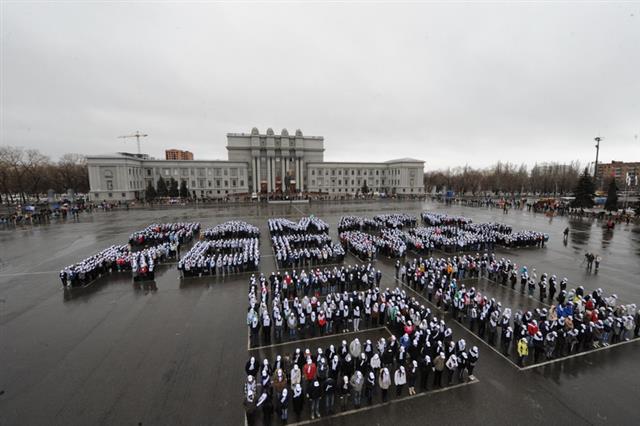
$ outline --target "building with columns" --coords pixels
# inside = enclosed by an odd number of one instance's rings
[[[144,191],[150,183],[156,187],[159,178],[164,179],[167,184],[174,178],[180,185],[184,181],[192,196],[199,198],[217,198],[234,195],[285,193],[319,193],[336,195],[360,193],[365,185],[368,190],[382,193],[411,196],[424,193],[423,177],[424,161],[407,158],[382,162],[324,162],[324,138],[320,136],[305,136],[299,129],[291,136],[285,128],[278,135],[270,128],[262,135],[255,126],[250,133],[227,133],[227,144],[228,160],[156,160],[145,154],[122,153],[87,157],[90,182],[90,198],[94,200],[124,201],[144,198]]]
[[[323,162],[324,138],[320,136],[304,136],[301,130],[297,130],[292,137],[285,128],[277,136],[271,128],[267,129],[266,134],[261,134],[255,126],[250,133],[227,133],[227,148],[229,161],[244,162],[250,165],[252,191],[261,193],[284,192],[294,193],[304,191],[306,187],[305,183],[306,175],[306,164],[313,162]]]

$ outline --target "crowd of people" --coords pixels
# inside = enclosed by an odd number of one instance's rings
[[[322,220],[314,216],[304,217],[297,223],[284,218],[272,218],[267,221],[271,236],[271,241],[276,261],[279,268],[292,268],[316,266],[342,262],[345,256],[345,251],[341,244],[331,242],[328,232],[330,227]]]
[[[128,245],[113,245],[72,265],[63,268],[59,274],[63,288],[74,288],[86,286],[98,278],[106,274],[125,271],[131,273],[134,281],[154,280],[156,266],[164,262],[177,259],[179,255],[180,245],[189,241],[200,232],[200,223],[166,223],[164,224],[153,224],[140,231],[135,232],[130,236]]]
[[[177,249],[174,243],[165,242],[157,245],[145,248],[139,251],[133,251],[126,245],[113,245],[73,265],[69,265],[60,271],[59,276],[64,288],[74,288],[86,286],[101,276],[114,272],[131,272],[134,281],[154,280],[155,276],[155,267],[164,262],[177,259]]]
[[[235,238],[198,241],[178,262],[178,267],[181,277],[223,276],[230,274],[258,270],[260,258],[259,238],[252,238]]]
[[[404,233],[397,228],[381,229],[380,235],[374,235],[360,231],[345,231],[340,233],[339,237],[342,245],[363,261],[369,261],[375,259],[378,253],[390,257],[400,257],[404,256],[407,250],[407,246]]]
[[[415,227],[415,217],[404,214],[382,215],[375,216],[373,220],[358,216],[346,216],[341,218],[338,229],[341,243],[362,260],[373,260],[379,252],[390,257],[403,257],[409,248],[422,255],[431,255],[435,249],[446,252],[493,251],[496,246],[511,247],[527,247],[532,246],[543,247],[548,238],[547,234],[529,230],[514,232],[511,226],[499,223],[483,223],[475,224],[468,218],[431,212],[423,212],[422,219],[428,226]]]
[[[280,268],[311,266],[324,264],[339,263],[343,261],[345,254],[343,247],[337,243],[332,243],[331,239],[328,234],[324,233],[315,234],[309,233],[300,233],[298,234],[285,234],[272,236],[271,240],[277,264]]]
[[[329,227],[327,223],[320,219],[314,216],[302,217],[297,223],[285,218],[272,218],[268,219],[268,226],[271,236],[294,233],[328,233]]]
[[[468,348],[464,339],[454,340],[452,331],[443,320],[438,318],[399,288],[382,290],[373,286],[363,294],[372,306],[382,306],[378,319],[380,324],[385,324],[392,332],[391,338],[381,338],[377,341],[353,339],[349,344],[345,339],[340,344],[314,350],[296,348],[292,353],[277,355],[274,360],[265,359],[260,362],[252,356],[244,366],[247,377],[244,388],[244,402],[248,424],[253,425],[260,416],[263,424],[272,424],[274,409],[282,423],[288,422],[289,406],[292,406],[296,421],[300,420],[307,400],[311,419],[338,412],[337,401],[340,411],[389,400],[390,393],[402,398],[406,388],[409,395],[428,390],[430,386],[441,387],[473,378],[473,372],[479,358],[478,347]],[[317,304],[309,310],[319,316],[325,305]],[[272,310],[281,310],[279,303],[272,303]]]
[[[113,245],[91,256],[90,256],[75,264],[66,267],[60,271],[59,276],[64,288],[72,288],[84,286],[88,284],[101,276],[111,272],[116,269],[125,268],[125,260],[129,251],[127,245]]]
[[[217,225],[212,228],[206,229],[203,233],[204,239],[211,240],[221,239],[240,238],[260,238],[260,232],[259,228],[246,222],[238,220],[232,220]]]
[[[380,223],[374,219],[363,216],[342,216],[339,221],[337,228],[339,234],[346,231],[375,231],[379,229]]]
[[[376,215],[372,218],[381,225],[379,227],[393,228],[397,228],[412,227],[416,226],[417,219],[414,216],[403,213],[395,213],[393,214],[384,214]]]
[[[467,225],[472,223],[472,219],[465,217],[461,216],[457,216],[434,212],[426,211],[421,213],[421,217],[424,223],[428,226],[460,226]]]
[[[257,227],[246,222],[237,220],[230,220],[206,229],[202,233],[203,239],[195,244],[178,262],[178,269],[181,277],[224,276],[230,274],[258,270],[260,258],[259,242],[260,232]]]
[[[194,222],[179,222],[177,223],[164,223],[160,224],[154,223],[141,230],[132,233],[129,237],[129,243],[132,248],[155,246],[166,242],[173,243],[180,245],[192,240],[194,236],[198,235],[200,231],[200,223]]]
[[[284,272],[274,272],[267,278],[262,274],[250,277],[247,323],[250,330],[250,342],[252,346],[270,343],[273,336],[278,344],[284,340],[292,340],[336,333],[348,330],[359,331],[361,322],[365,327],[378,325],[378,306],[373,300],[382,276],[380,271],[373,268],[371,264],[318,269]]]
[[[448,258],[415,259],[397,267],[397,277],[417,291],[424,293],[429,301],[451,313],[455,320],[466,325],[472,331],[492,345],[499,346],[505,356],[514,356],[521,366],[529,360],[533,363],[565,356],[573,353],[638,337],[640,325],[640,315],[635,304],[620,304],[615,294],[606,297],[600,288],[588,294],[582,286],[570,289],[566,277],[559,281],[555,275],[542,274],[539,278],[534,268],[530,273],[526,266],[519,267],[508,259],[497,259],[495,255],[479,254]],[[493,299],[483,295],[473,287],[467,289],[462,279],[484,277],[516,290],[519,282],[521,292],[533,297],[537,288],[540,301],[552,303],[550,307],[525,312],[512,310]]]

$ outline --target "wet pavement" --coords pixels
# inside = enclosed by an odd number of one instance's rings
[[[245,324],[247,275],[180,280],[174,264],[158,268],[154,285],[134,285],[128,274],[105,276],[89,288],[69,295],[60,289],[58,270],[112,244],[124,243],[130,233],[153,222],[200,221],[205,228],[231,219],[243,219],[261,228],[261,270],[267,274],[275,269],[266,226],[267,217],[315,215],[331,224],[330,236],[337,238],[336,225],[341,215],[404,212],[416,214],[427,209],[468,216],[477,222],[498,221],[513,225],[514,230],[532,229],[549,233],[552,238],[544,249],[502,250],[498,253],[515,261],[585,286],[588,291],[599,287],[617,294],[623,303],[640,303],[640,226],[619,225],[611,232],[595,221],[561,218],[519,211],[503,214],[501,209],[471,208],[416,202],[376,202],[262,206],[228,206],[104,212],[81,216],[79,222],[0,230],[0,425],[102,424],[135,425],[182,424],[244,425],[242,395],[248,336]],[[543,421],[555,424],[635,424],[640,414],[637,397],[639,341],[522,371],[463,328],[449,320],[455,335],[480,348],[480,360],[475,372],[477,383],[323,420],[326,424],[422,424],[435,421],[445,424],[473,424],[480,419],[491,424],[538,424]],[[494,283],[480,282],[476,285],[508,306],[536,307],[539,303]],[[587,273],[583,260],[586,250],[602,255],[603,261],[599,273]],[[392,260],[382,259],[376,263],[383,273],[382,287],[395,287]],[[568,225],[571,229],[567,245],[562,242],[562,230]],[[345,263],[356,263],[356,259],[348,255]],[[322,342],[343,340],[338,335]],[[277,348],[257,349],[262,354]]]

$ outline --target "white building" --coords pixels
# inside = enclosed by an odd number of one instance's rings
[[[354,194],[361,191],[366,184],[367,190],[386,194],[409,195],[424,194],[423,178],[424,162],[419,160],[408,158],[404,158],[380,163],[376,162],[365,163],[357,162],[324,162],[308,164],[308,192],[320,192],[339,195],[341,193]]]
[[[152,159],[147,156],[140,156],[133,154],[120,153],[111,155],[92,156],[87,158],[89,168],[90,192],[91,199],[96,201],[109,200],[120,200],[125,201],[143,198],[145,189],[151,181],[156,188],[159,177],[163,178],[168,188],[172,178],[180,185],[184,181],[191,195],[200,198],[215,198],[236,194],[245,194],[249,192],[249,183],[248,164],[241,162],[237,162],[217,160],[210,161],[204,160],[160,160]]]
[[[305,136],[298,129],[292,137],[285,128],[277,136],[271,128],[263,135],[254,127],[250,133],[227,133],[228,160],[157,160],[145,155],[122,153],[87,157],[90,183],[90,197],[94,200],[131,200],[144,198],[144,191],[150,182],[156,187],[159,178],[164,179],[168,187],[172,177],[179,185],[184,182],[192,196],[200,198],[216,198],[232,195],[257,193],[304,192],[338,194],[354,194],[361,191],[365,185],[370,191],[374,191],[407,196],[424,193],[423,177],[424,161],[406,158],[384,162],[361,163],[355,162],[324,162],[324,138],[320,136]]]

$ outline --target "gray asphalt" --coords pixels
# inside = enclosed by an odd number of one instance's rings
[[[267,241],[266,218],[314,213],[331,224],[331,235],[336,238],[336,225],[341,215],[402,211],[417,214],[426,208],[469,216],[476,221],[499,221],[513,225],[515,229],[533,229],[550,233],[551,239],[546,248],[504,251],[499,253],[543,272],[554,273],[588,289],[598,288],[617,293],[623,303],[640,302],[640,226],[620,225],[608,232],[595,222],[513,211],[505,215],[498,209],[451,207],[419,201],[265,206],[229,206],[100,212],[82,216],[78,222],[0,230],[0,424],[5,425],[165,425],[188,424],[243,425],[242,390],[245,363],[248,357],[245,317],[247,276],[179,280],[175,265],[162,266],[156,274],[156,288],[135,286],[128,277],[111,275],[72,297],[65,297],[57,277],[58,270],[112,244],[125,242],[130,233],[153,222],[199,221],[206,227],[237,217],[259,226],[263,230],[261,271],[270,273],[276,267]],[[454,335],[480,348],[480,361],[475,373],[478,383],[321,421],[327,424],[422,424],[436,421],[442,424],[476,424],[480,419],[490,424],[635,424],[640,414],[637,398],[639,342],[634,342],[521,372],[462,327],[453,325]],[[489,283],[478,283],[483,290],[508,304],[527,306],[537,303]],[[603,261],[599,274],[587,273],[582,260],[586,250],[601,254]],[[379,260],[378,267],[384,272],[383,286],[395,286],[390,260]],[[568,225],[571,229],[568,245],[562,243],[562,230]]]

